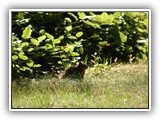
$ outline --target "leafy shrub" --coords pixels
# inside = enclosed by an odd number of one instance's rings
[[[58,70],[62,70],[67,64],[74,63],[80,60],[86,60],[87,64],[93,65],[99,58],[102,60],[97,62],[102,62],[107,59],[112,63],[116,58],[120,61],[127,62],[129,61],[131,57],[136,61],[140,59],[147,60],[148,52],[148,12],[12,12],[12,75],[13,79],[22,76],[29,76],[42,75],[42,73],[48,73],[52,72],[56,73]]]

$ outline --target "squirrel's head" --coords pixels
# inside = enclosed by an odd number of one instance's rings
[[[80,61],[78,66],[84,69],[87,69],[88,68],[87,64],[86,64],[81,61]]]

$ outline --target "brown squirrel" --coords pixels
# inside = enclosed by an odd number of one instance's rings
[[[62,74],[62,79],[65,78],[70,77],[68,78],[73,78],[80,79],[80,80],[84,78],[85,71],[88,67],[85,63],[81,62],[80,61],[78,65],[72,65],[65,69],[65,72],[63,76]]]

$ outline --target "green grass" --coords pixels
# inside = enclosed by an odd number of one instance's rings
[[[137,64],[125,64],[116,66],[108,66],[104,64],[99,64],[92,68],[88,68],[86,72],[84,80],[82,82],[74,80],[68,80],[66,79],[58,81],[56,85],[53,84],[50,77],[46,77],[39,79],[33,79],[27,84],[21,85],[17,85],[14,81],[12,84],[12,108],[148,108],[148,65],[145,63],[141,63]]]

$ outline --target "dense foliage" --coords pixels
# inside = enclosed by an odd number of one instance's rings
[[[148,54],[148,12],[12,12],[12,75],[13,79],[18,78],[21,76],[33,76],[48,72],[56,72],[63,69],[66,65],[70,63],[74,63],[78,61],[85,60],[87,64],[92,65],[96,62],[104,62],[104,60],[108,60],[111,64],[114,60],[124,62],[133,61],[137,61],[140,59],[147,60]]]

